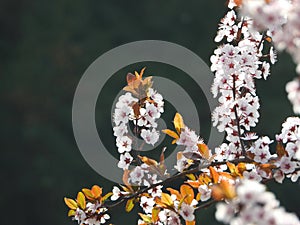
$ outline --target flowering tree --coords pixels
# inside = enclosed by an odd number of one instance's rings
[[[174,117],[174,128],[161,131],[173,138],[172,144],[179,145],[183,151],[177,152],[176,175],[170,175],[165,164],[163,148],[159,160],[140,155],[144,143],[152,145],[158,142],[160,133],[157,127],[157,122],[164,110],[164,98],[153,87],[152,77],[143,78],[145,68],[138,72],[127,74],[127,85],[115,106],[113,130],[120,159],[117,166],[124,171],[123,183],[113,187],[111,192],[104,193],[101,187],[95,185],[90,189],[85,188],[77,194],[77,199],[64,198],[65,202],[69,209],[68,215],[81,224],[93,225],[106,223],[110,218],[109,209],[123,203],[127,212],[131,211],[136,204],[141,207],[138,225],[177,225],[182,224],[191,225],[195,224],[195,212],[216,203],[216,219],[226,224],[239,225],[255,224],[272,225],[299,225],[300,221],[295,214],[287,212],[279,203],[273,193],[266,190],[265,183],[272,179],[281,184],[286,177],[296,183],[300,175],[300,117],[289,117],[282,125],[282,129],[275,139],[250,132],[258,122],[260,105],[255,86],[255,79],[267,79],[270,73],[270,65],[277,61],[275,48],[289,52],[297,64],[297,71],[300,75],[300,1],[276,0],[231,0],[228,4],[228,12],[221,20],[215,42],[222,42],[211,57],[211,70],[216,74],[211,88],[213,96],[221,103],[212,113],[213,124],[221,132],[226,132],[226,141],[216,148],[211,150],[196,132],[185,125],[184,120],[178,112]],[[300,113],[300,77],[287,84],[288,97],[293,105],[295,113]],[[170,182],[176,180],[184,181],[177,190],[169,186]],[[276,148],[272,151],[269,144],[277,142]],[[143,139],[143,143],[137,142],[137,138]]]

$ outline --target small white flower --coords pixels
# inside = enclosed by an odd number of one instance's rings
[[[152,213],[153,206],[155,205],[155,202],[153,198],[147,198],[146,196],[142,196],[140,200],[140,205],[143,209],[145,213]]]
[[[142,129],[141,134],[141,136],[147,144],[150,144],[154,146],[157,142],[159,138],[159,134],[154,128],[150,131],[151,130]]]
[[[198,137],[195,132],[191,130],[187,127],[185,127],[185,128],[181,133],[179,139],[176,141],[177,145],[183,145],[188,147],[192,147],[196,145],[197,145],[199,139],[199,135]]]
[[[270,60],[272,64],[276,64],[275,63],[277,60],[277,55],[276,51],[275,51],[273,46],[271,46],[270,51],[269,55],[270,53]]]
[[[262,65],[262,69],[261,67],[263,78],[266,80],[270,73],[270,64],[264,61]]]
[[[138,167],[135,167],[133,171],[130,172],[129,178],[130,182],[132,182],[134,184],[138,184],[140,185],[144,176],[144,171],[140,166],[136,166]]]
[[[211,192],[212,192],[210,188],[209,189],[207,185],[200,185],[198,189],[198,191],[201,195],[200,199],[202,200],[200,201],[206,201],[210,199],[211,197]]]
[[[297,162],[291,161],[292,160],[288,157],[282,157],[280,161],[280,167],[282,171],[286,174],[287,174],[291,173],[295,171],[296,163]]]
[[[129,120],[129,116],[132,112],[132,108],[128,106],[125,105],[120,108],[116,108],[115,110],[114,117],[114,121],[117,126],[122,122],[126,124]]]
[[[193,221],[195,219],[194,212],[194,207],[189,205],[184,202],[183,202],[179,210],[179,213],[185,221]]]
[[[120,124],[119,126],[115,126],[113,129],[114,133],[114,136],[119,137],[121,137],[128,132],[127,127],[125,123],[120,123]]]
[[[252,171],[248,172],[249,171],[244,171],[243,174],[244,178],[251,180],[254,180],[259,182],[263,179],[262,178],[256,171]]]
[[[118,151],[119,153],[130,152],[131,150],[132,141],[128,136],[124,136],[120,138],[117,138],[116,142],[117,148],[118,146]]]
[[[111,200],[114,201],[118,199],[119,199],[119,196],[120,198],[123,194],[118,187],[114,186],[112,191],[113,193],[112,197],[111,195]]]
[[[120,160],[118,164],[118,167],[124,169],[124,170],[129,168],[129,166],[131,163],[133,159],[133,158],[127,151],[125,154],[121,154],[120,156]]]
[[[83,222],[82,221],[86,219],[87,216],[86,215],[84,211],[79,208],[77,208],[75,214],[74,219],[78,221],[79,224]]]

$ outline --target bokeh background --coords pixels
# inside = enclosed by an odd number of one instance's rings
[[[1,129],[1,196],[0,200],[1,224],[36,225],[65,225],[74,224],[67,216],[67,208],[62,201],[64,196],[74,197],[81,188],[98,184],[108,191],[112,188],[113,184],[93,171],[84,160],[77,147],[72,130],[71,112],[73,95],[80,78],[89,65],[100,55],[113,48],[132,41],[153,39],[169,41],[179,44],[195,52],[209,65],[209,58],[216,46],[213,41],[219,21],[226,11],[224,1],[216,0],[207,1],[197,0],[184,1],[156,0],[149,1],[143,0],[112,0],[108,1],[96,0],[85,1],[69,0],[38,1],[30,0],[1,0],[0,5],[0,75],[1,109],[0,113]],[[120,71],[111,78],[99,96],[96,113],[96,120],[100,135],[116,156],[110,121],[111,104],[114,97],[125,83],[125,76],[127,72],[147,66],[147,74],[168,76],[184,87],[196,102],[200,118],[204,121],[201,125],[201,134],[205,138],[209,132],[207,104],[201,92],[186,75],[172,67],[155,63],[146,62],[142,65],[130,65]],[[268,81],[259,81],[257,85],[262,104],[260,123],[254,130],[260,134],[273,136],[278,133],[285,118],[293,114],[284,89],[286,82],[294,77],[294,65],[288,55],[280,54],[279,63],[272,68],[273,73]],[[282,185],[268,183],[269,188],[276,193],[281,202],[289,210],[300,214],[299,184],[292,184],[287,181]],[[113,210],[111,222],[117,225],[124,224],[136,224],[137,218],[135,213],[128,215],[122,206]],[[199,224],[219,224],[213,219],[214,206],[197,213]],[[175,112],[171,105],[167,103],[167,112],[165,117],[170,122],[166,125],[171,126],[171,120]]]

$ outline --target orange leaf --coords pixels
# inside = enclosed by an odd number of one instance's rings
[[[176,190],[172,188],[167,188],[167,189],[171,194],[172,195],[176,195],[176,196],[179,201],[182,197],[179,191]]]
[[[198,180],[201,186],[202,185],[204,184],[207,185],[212,182],[211,178],[206,174],[204,173],[200,175],[198,179]]]
[[[165,160],[164,153],[166,149],[166,148],[165,146],[162,150],[161,154],[160,155],[160,164],[163,164]]]
[[[178,113],[176,113],[174,118],[174,122],[173,120],[175,128],[178,134],[180,134],[182,129],[184,129],[185,126],[184,123],[182,116]]]
[[[239,176],[242,176],[243,172],[247,170],[246,165],[245,163],[239,163],[236,168],[237,168],[237,170],[239,174]]]
[[[233,184],[226,180],[221,180],[221,182],[220,183],[213,186],[212,189],[212,196],[215,200],[219,201],[225,199],[232,199],[236,196],[235,187]]]
[[[87,199],[91,200],[95,200],[95,198],[92,192],[90,192],[92,191],[86,188],[83,188],[82,191]]]
[[[219,185],[213,185],[211,189],[212,189],[212,193],[211,194],[213,199],[218,200],[216,201],[220,201],[224,199],[225,197],[225,195],[222,189]]]
[[[234,180],[234,178],[230,173],[226,172],[219,172],[219,175],[223,178],[224,177],[230,180]]]
[[[209,149],[207,145],[203,143],[199,143],[201,144],[198,144],[198,150],[203,158],[208,159],[210,158],[210,153]]]
[[[233,184],[226,180],[221,180],[220,185],[220,186],[222,189],[224,193],[226,199],[232,199],[236,196],[235,187]]]
[[[199,181],[187,181],[185,182],[194,188],[197,188],[201,185]]]
[[[64,201],[65,203],[70,209],[75,210],[76,210],[78,206],[77,205],[77,204],[73,199],[67,198],[65,196]]]
[[[169,129],[165,129],[163,130],[162,131],[162,132],[177,140],[178,138],[179,140],[179,137],[177,133]]]
[[[186,198],[185,199],[184,201],[188,204],[190,205],[191,204],[193,199],[194,199],[194,192],[192,187],[188,185],[184,184],[183,185],[182,184],[180,188],[181,196]]]
[[[197,223],[194,221],[186,221],[186,225],[195,225]]]
[[[210,172],[213,182],[214,183],[218,183],[219,179],[219,175],[217,171],[211,166],[209,168]]]
[[[272,38],[268,36],[264,38],[266,39],[265,40],[270,43],[272,42]]]
[[[200,201],[201,197],[201,193],[197,193],[196,198],[197,201]]]
[[[235,174],[236,170],[235,165],[233,163],[227,162],[226,163],[229,169],[232,174]]]
[[[234,0],[235,3],[238,7],[242,5],[243,1],[241,0]]]
[[[91,191],[95,198],[99,198],[102,194],[102,187],[101,189],[98,185],[94,185],[91,190]]]
[[[145,66],[144,69],[143,67],[140,73],[139,76],[141,79],[143,75],[146,68]]]
[[[142,161],[143,162],[148,165],[151,166],[157,166],[158,162],[157,164],[157,161],[154,160],[145,156],[138,156]]]

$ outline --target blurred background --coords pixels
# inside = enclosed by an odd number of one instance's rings
[[[1,0],[0,5],[0,59],[1,138],[1,196],[0,200],[1,224],[36,225],[66,225],[75,224],[67,216],[67,208],[62,201],[64,196],[75,198],[78,191],[84,187],[91,187],[94,183],[103,186],[105,191],[111,190],[113,183],[100,176],[88,165],[79,152],[73,134],[71,116],[73,95],[80,78],[89,65],[100,55],[113,48],[131,41],[155,39],[177,43],[195,52],[210,66],[209,59],[216,45],[213,40],[217,30],[217,24],[226,11],[225,2],[218,0],[204,1],[200,0],[180,1],[112,0],[108,1],[96,0],[85,1],[57,0],[50,1]],[[201,134],[205,139],[209,133],[209,113],[206,102],[200,89],[183,72],[166,65],[146,62],[143,64],[131,65],[121,70],[111,78],[99,96],[96,113],[97,126],[105,132],[99,132],[100,137],[106,140],[105,145],[112,149],[112,154],[117,156],[110,121],[110,113],[114,97],[125,84],[126,73],[147,66],[146,74],[165,76],[173,79],[184,87],[189,87],[188,92],[195,101],[201,121]],[[291,106],[286,97],[285,84],[294,77],[294,65],[288,55],[280,54],[278,63],[272,69],[273,73],[268,81],[258,81],[258,93],[261,98],[261,114],[260,123],[254,130],[260,134],[273,136],[280,131],[282,123],[286,117],[292,115]],[[277,196],[287,209],[300,214],[300,204],[299,185],[286,181],[282,186],[271,182],[268,186]],[[137,213],[126,214],[123,206],[112,211],[111,223],[118,224],[137,224]],[[197,213],[199,224],[218,224],[214,219],[214,206]],[[170,128],[175,111],[170,104],[166,104],[167,110],[166,116]]]

